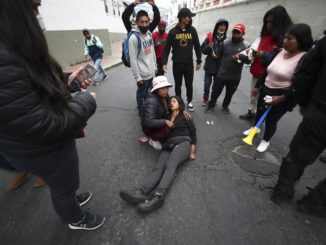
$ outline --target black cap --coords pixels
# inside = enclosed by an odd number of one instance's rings
[[[177,18],[178,16],[179,20],[181,18],[189,16],[189,17],[193,17],[197,14],[191,12],[191,10],[187,8],[183,8],[179,10]]]

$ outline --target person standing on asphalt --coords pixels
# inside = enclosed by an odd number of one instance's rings
[[[94,230],[103,225],[105,218],[99,215],[94,215],[81,208],[92,196],[91,191],[76,196],[76,191],[79,186],[79,162],[75,139],[81,136],[80,132],[96,109],[95,95],[86,91],[79,92],[72,98],[65,84],[65,77],[59,64],[50,56],[44,34],[34,13],[32,1],[24,1],[2,0],[0,8],[0,31],[7,35],[0,35],[0,85],[1,89],[0,98],[0,136],[0,161],[6,161],[0,165],[12,166],[16,169],[25,170],[42,178],[50,188],[53,205],[55,210],[64,223],[68,223],[70,229]]]
[[[257,123],[266,110],[266,106],[272,106],[270,111],[265,120],[265,129],[263,138],[257,148],[258,153],[266,151],[270,143],[270,141],[277,129],[277,125],[279,121],[287,111],[292,111],[294,106],[290,98],[291,94],[292,81],[292,77],[298,64],[305,53],[311,48],[313,41],[311,34],[311,30],[309,26],[305,24],[295,24],[288,29],[284,37],[284,48],[277,53],[272,60],[266,71],[258,80],[252,93],[254,94],[260,92],[257,107],[257,112],[253,126]],[[252,127],[242,133],[245,135],[249,135],[253,127]],[[268,102],[268,96],[271,98]]]
[[[122,19],[125,27],[128,33],[132,30],[132,22],[130,21],[130,17],[132,14],[135,8],[138,4],[142,4],[140,0],[135,0],[135,1],[125,8],[124,12],[122,14]],[[153,18],[152,22],[149,23],[148,30],[151,32],[153,32],[158,25],[160,21],[160,13],[158,8],[156,5],[154,0],[149,0],[145,2],[149,3],[148,4],[152,5],[153,11]]]
[[[255,86],[256,82],[266,69],[266,64],[264,64],[264,61],[268,55],[283,47],[283,40],[285,31],[293,24],[291,19],[286,10],[283,6],[276,6],[265,13],[263,20],[263,24],[262,29],[260,35],[254,42],[250,47],[251,48],[248,55],[250,60],[254,60],[250,68],[250,73],[252,74],[251,87],[251,91]],[[250,94],[250,108],[248,109],[248,113],[239,116],[240,119],[250,121],[254,119],[257,110],[257,106],[258,94]]]
[[[119,194],[122,199],[131,204],[138,204],[137,207],[139,211],[148,212],[158,208],[162,206],[167,190],[171,185],[173,179],[178,166],[188,160],[195,160],[196,156],[196,145],[197,141],[196,134],[196,129],[192,120],[187,120],[183,112],[185,106],[182,97],[174,96],[169,99],[169,109],[170,113],[168,119],[173,125],[165,141],[157,164],[152,172],[146,176],[143,183],[140,188],[136,188],[132,190],[121,190]]]
[[[216,102],[222,91],[224,87],[226,87],[226,91],[222,106],[222,111],[226,114],[230,114],[229,106],[231,102],[233,94],[234,94],[238,86],[241,79],[242,67],[243,69],[243,63],[251,64],[247,56],[241,54],[239,53],[249,47],[249,43],[244,40],[243,37],[245,34],[245,26],[240,23],[234,26],[232,32],[232,38],[225,40],[223,44],[223,48],[220,53],[221,53],[221,64],[214,82],[211,97],[206,108],[205,112],[211,111],[215,108]]]
[[[85,42],[84,54],[87,60],[88,55],[89,56],[90,56],[95,65],[96,71],[94,78],[94,82],[93,85],[95,86],[99,85],[99,81],[101,80],[102,81],[106,79],[107,75],[102,67],[101,63],[103,58],[103,45],[98,37],[89,33],[91,32],[87,29],[83,29],[82,32],[85,38]]]
[[[161,20],[158,26],[158,31],[153,33],[153,38],[156,56],[157,67],[157,71],[156,76],[159,76],[164,75],[162,59],[163,59],[163,54],[166,41],[167,37],[167,32],[165,31],[167,23],[163,20]]]
[[[326,147],[326,54],[326,30],[323,36],[317,43],[314,48],[305,55],[296,72],[293,77],[293,86],[292,90],[295,100],[300,107],[300,112],[304,116],[290,144],[290,150],[287,156],[283,160],[281,165],[277,183],[271,195],[271,200],[278,204],[282,203],[286,201],[291,201],[294,195],[294,188],[295,184],[303,174],[306,167],[313,163],[323,151]],[[309,190],[309,193],[297,202],[297,206],[298,210],[307,213],[326,218],[326,177],[314,188]]]
[[[216,23],[213,32],[208,32],[207,37],[201,45],[202,53],[207,56],[205,60],[204,71],[205,69],[204,83],[203,106],[207,106],[210,90],[211,85],[213,80],[217,74],[219,67],[221,59],[219,53],[222,48],[223,42],[227,36],[226,34],[228,29],[228,21],[224,19],[219,19]]]
[[[167,65],[170,52],[172,46],[173,75],[175,82],[175,95],[181,97],[181,92],[182,80],[184,76],[186,88],[187,104],[189,111],[195,111],[192,103],[193,97],[193,79],[194,75],[193,54],[193,49],[195,49],[196,54],[197,58],[196,63],[196,70],[198,71],[201,66],[201,50],[198,35],[196,29],[192,25],[192,19],[196,14],[192,13],[188,8],[181,8],[178,14],[179,23],[173,28],[169,32],[167,38],[166,45],[164,50],[163,63],[163,68],[164,72],[167,72]]]
[[[147,12],[143,10],[139,10],[136,16],[136,22],[137,26],[133,27],[132,30],[134,33],[130,36],[129,41],[129,47],[130,67],[137,84],[136,100],[137,100],[138,115],[141,116],[142,114],[144,100],[149,89],[152,85],[152,81],[155,76],[156,70],[156,59],[154,45],[151,32],[150,33],[149,28],[150,20]],[[139,51],[139,42],[141,42],[141,47]]]

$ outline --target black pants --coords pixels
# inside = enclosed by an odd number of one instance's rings
[[[286,190],[293,191],[293,188],[296,181],[300,179],[306,167],[314,162],[323,151],[326,146],[326,107],[323,111],[314,105],[312,104],[305,110],[302,122],[300,124],[295,135],[290,144],[290,150],[287,156],[283,160],[280,170],[278,183]],[[326,179],[324,179],[314,189],[310,191],[316,199],[323,200],[326,206]]]
[[[223,101],[222,106],[224,108],[228,108],[231,102],[233,94],[234,94],[239,84],[240,80],[227,80],[215,77],[214,82],[212,89],[211,99],[210,100],[208,104],[208,105],[210,108],[214,108],[216,104],[217,100],[222,92],[224,87],[226,87],[226,92],[225,97]]]
[[[164,194],[170,185],[175,175],[175,171],[179,165],[189,159],[191,149],[190,142],[184,141],[174,147],[172,151],[163,150],[160,154],[159,160],[153,171],[145,177],[144,182],[141,188],[146,194],[150,193],[154,188],[158,191]]]
[[[11,154],[1,153],[2,156],[11,164],[16,168],[20,170],[25,170],[42,178],[50,188],[53,205],[55,210],[64,223],[70,223],[78,221],[84,216],[83,212],[76,200],[75,193],[79,186],[79,160],[75,141],[73,140],[62,147],[52,152],[45,154],[34,156],[18,156]]]
[[[158,58],[156,59],[157,63],[157,69],[156,76],[160,76],[164,75],[163,65],[162,60],[162,58]]]
[[[277,105],[273,105],[271,110],[267,116],[265,122],[265,130],[263,139],[268,142],[269,142],[272,137],[275,133],[277,129],[277,124],[278,122],[281,118],[287,111],[287,107],[286,102],[283,102]],[[257,110],[255,120],[255,125],[266,110],[266,106],[264,102],[264,97],[267,95],[273,96],[277,96],[284,95],[286,91],[281,89],[270,89],[265,86],[264,86],[260,92],[257,105]]]
[[[175,95],[181,97],[181,92],[182,80],[184,76],[185,81],[186,91],[187,101],[188,103],[192,101],[193,97],[193,83],[194,71],[194,67],[193,63],[173,63],[173,74],[175,82]]]

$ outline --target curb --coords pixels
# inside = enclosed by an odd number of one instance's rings
[[[104,67],[104,70],[107,70],[113,68],[122,64],[122,61],[118,61],[120,62],[117,62],[113,64],[107,65],[109,66]]]

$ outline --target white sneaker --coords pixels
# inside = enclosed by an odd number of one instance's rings
[[[266,140],[262,140],[257,148],[257,151],[261,153],[266,151],[270,143],[271,142],[264,141]]]
[[[243,132],[243,135],[248,136],[252,130],[253,128],[252,126],[251,128]],[[259,134],[261,130],[259,128],[257,131],[257,134]]]
[[[161,150],[162,148],[162,146],[160,142],[159,141],[155,141],[150,138],[148,142],[150,146],[151,145],[155,150]]]
[[[194,111],[194,108],[192,103],[190,101],[187,105],[188,109],[190,112]]]

